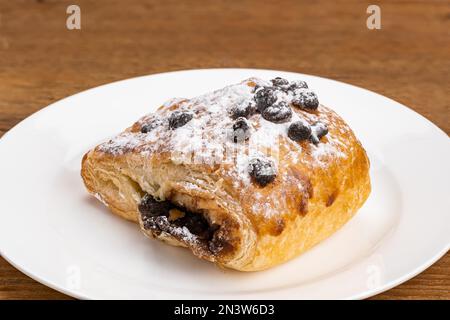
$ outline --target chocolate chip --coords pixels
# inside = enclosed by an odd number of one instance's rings
[[[281,123],[286,122],[290,120],[292,116],[292,111],[290,107],[284,102],[283,101],[268,107],[267,108],[263,110],[262,114],[263,118],[269,121],[276,123]]]
[[[141,127],[141,133],[147,133],[151,131],[157,127],[163,124],[163,121],[159,119],[155,119],[150,122],[145,124]]]
[[[311,135],[311,131],[312,133],[311,127],[307,124],[300,121],[296,121],[291,124],[290,125],[288,129],[288,137],[293,140],[296,141],[300,141],[308,139]]]
[[[294,91],[294,97],[292,101],[293,105],[301,108],[307,110],[316,110],[319,104],[317,95],[313,92],[312,91],[303,89],[299,89]]]
[[[236,143],[245,141],[249,139],[250,135],[250,126],[245,118],[241,117],[234,122],[232,129],[233,129],[232,136],[232,140]]]
[[[328,129],[326,125],[324,123],[320,122],[315,122],[317,123],[313,124],[311,128],[312,132],[310,139],[312,143],[317,144],[321,141],[319,140],[328,133]]]
[[[187,123],[193,118],[193,114],[189,112],[181,111],[175,111],[170,115],[169,120],[169,128],[174,129],[184,126]]]
[[[252,115],[257,111],[255,102],[251,102],[243,105],[237,105],[232,107],[230,111],[230,116],[232,119],[236,119],[240,117],[248,118]]]
[[[265,186],[274,180],[276,176],[276,171],[274,163],[270,160],[265,158],[254,158],[249,162],[249,166],[248,170],[251,177],[255,182],[261,186]]]
[[[158,201],[148,194],[145,194],[138,206],[138,209],[144,219],[145,218],[159,216],[169,216],[169,210],[174,206],[168,201]]]
[[[271,87],[265,87],[257,90],[255,96],[256,107],[259,112],[263,112],[264,110],[265,109],[275,103],[277,99],[276,94],[276,89]]]
[[[280,77],[273,78],[275,79],[269,80],[272,82],[273,86],[275,86],[283,88],[287,88],[289,85],[289,81]]]
[[[307,89],[308,87],[307,83],[305,81],[299,80],[295,80],[290,83],[289,90],[295,91],[293,90],[297,89]]]

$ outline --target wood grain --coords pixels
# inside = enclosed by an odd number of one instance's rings
[[[161,1],[77,0],[82,16],[82,30],[70,31],[65,28],[66,8],[73,1],[27,0],[0,1],[0,135],[34,112],[57,100],[80,91],[113,81],[141,75],[184,69],[220,67],[243,67],[287,70],[322,76],[354,84],[380,93],[409,106],[433,122],[448,134],[450,130],[449,118],[450,104],[449,92],[450,58],[450,1],[375,1],[382,9],[382,30],[370,30],[366,28],[366,8],[372,1],[349,0],[339,1],[263,1],[249,0],[233,1],[169,0]],[[448,254],[428,270],[406,283],[375,297],[375,299],[450,299],[450,256]],[[62,299],[69,298],[30,279],[0,258],[0,299]]]

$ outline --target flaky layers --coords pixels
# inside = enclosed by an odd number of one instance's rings
[[[288,122],[274,124],[256,113],[247,117],[250,129],[250,137],[239,141],[229,135],[227,130],[235,123],[229,112],[237,104],[244,104],[254,97],[255,87],[266,85],[263,80],[250,79],[241,83],[192,99],[175,99],[161,106],[156,113],[145,116],[117,137],[89,151],[83,158],[81,174],[87,189],[109,207],[113,213],[140,224],[141,229],[150,237],[162,240],[170,244],[187,247],[197,256],[225,267],[243,271],[263,270],[284,262],[300,254],[332,234],[346,223],[362,205],[370,193],[369,162],[364,150],[346,123],[333,111],[321,105],[313,111],[294,108],[291,122],[299,119],[311,124],[319,120],[327,125],[328,133],[315,144],[308,140],[294,141],[287,136]],[[276,176],[267,184],[256,183],[249,174],[248,165],[256,157],[270,158],[276,169]],[[189,112],[193,117],[181,126],[171,121],[171,115],[178,111]],[[158,216],[146,209],[142,201],[147,198],[151,199],[145,205],[151,209],[165,202],[164,211]]]

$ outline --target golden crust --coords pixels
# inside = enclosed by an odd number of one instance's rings
[[[305,141],[299,143],[291,141],[282,130],[272,133],[277,139],[276,153],[266,147],[274,142],[270,141],[257,146],[257,152],[270,156],[277,161],[277,176],[273,182],[264,187],[258,186],[239,167],[240,158],[234,152],[230,160],[208,163],[204,161],[192,161],[192,154],[186,159],[186,154],[180,151],[192,151],[192,144],[198,144],[195,129],[200,129],[202,137],[199,141],[221,147],[228,143],[221,137],[216,137],[218,127],[229,125],[221,109],[211,115],[208,108],[222,96],[232,97],[224,102],[224,106],[235,103],[233,99],[261,81],[257,79],[249,79],[238,85],[228,87],[201,98],[173,100],[160,107],[156,113],[144,117],[117,137],[89,151],[83,158],[81,174],[88,191],[104,202],[115,214],[132,221],[142,223],[139,218],[138,204],[145,192],[159,199],[167,199],[194,212],[202,212],[211,223],[220,225],[220,236],[230,248],[215,254],[209,251],[205,244],[175,233],[143,230],[148,236],[160,239],[170,244],[188,247],[196,256],[214,262],[218,265],[243,271],[263,270],[291,259],[328,237],[345,224],[363,204],[370,192],[369,163],[366,153],[348,125],[333,111],[321,105],[314,113],[293,108],[294,114],[310,123],[319,120],[327,125],[329,133],[321,139],[318,145]],[[149,135],[140,133],[141,126],[156,116],[162,118],[177,110],[188,110],[193,112],[195,120],[191,126],[179,131],[159,128]],[[266,140],[273,127],[258,115],[249,119],[254,129],[254,135]],[[249,146],[236,146],[247,151]]]

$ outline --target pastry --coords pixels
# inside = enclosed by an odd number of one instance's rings
[[[266,269],[295,257],[331,235],[346,223],[364,203],[370,192],[369,161],[365,151],[347,124],[335,112],[319,103],[317,96],[304,81],[289,81],[280,77],[267,81],[255,77],[191,99],[174,98],[160,106],[156,112],[146,115],[114,138],[95,147],[83,157],[81,174],[87,190],[108,206],[113,213],[139,224],[140,228],[148,237],[158,239],[172,245],[186,247],[197,257],[213,262],[220,266],[243,271],[253,271]]]

